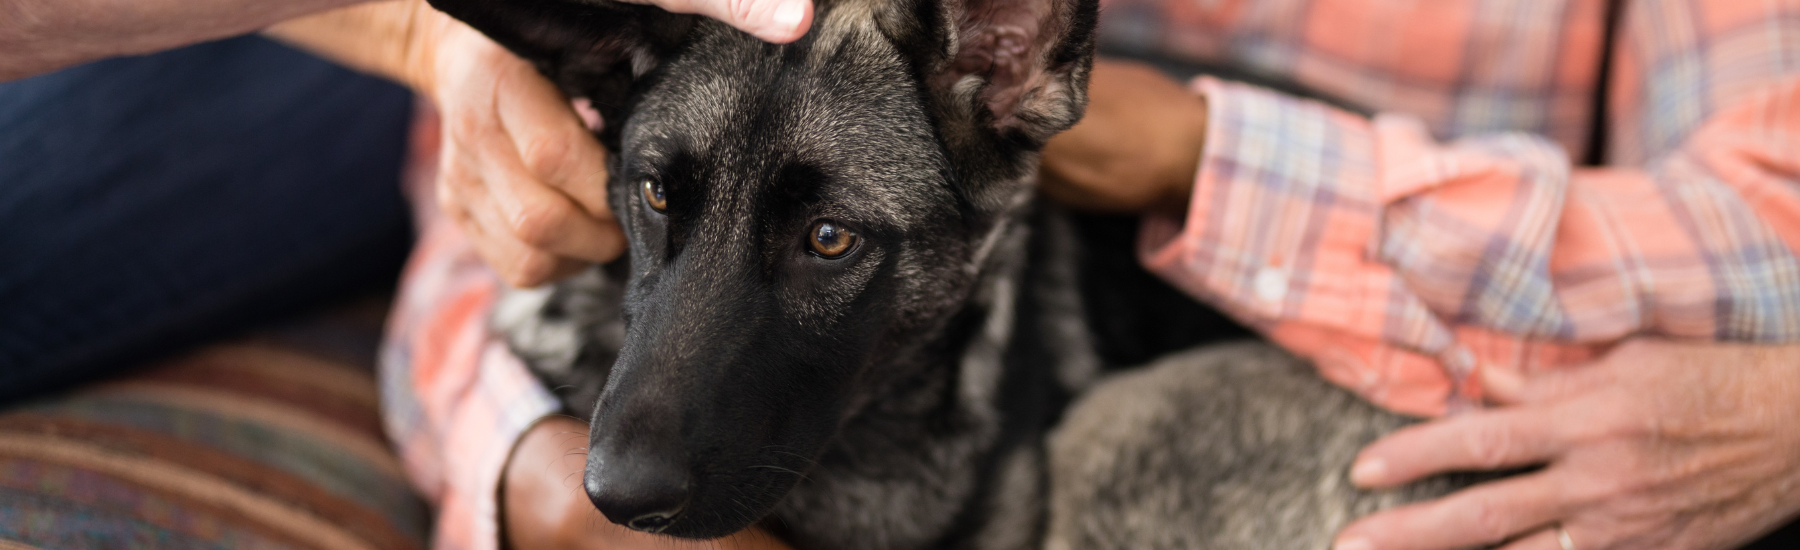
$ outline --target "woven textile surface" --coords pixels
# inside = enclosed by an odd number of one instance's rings
[[[208,347],[116,379],[0,411],[0,550],[40,549],[423,549],[430,516],[410,488],[382,432],[371,365],[382,316],[379,306],[366,305],[336,311],[296,325],[269,330],[235,342]]]

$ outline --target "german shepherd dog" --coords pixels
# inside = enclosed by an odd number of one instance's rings
[[[800,549],[1045,548],[1319,548],[1353,514],[1406,496],[1358,494],[1340,475],[1358,446],[1402,422],[1331,388],[1292,358],[1258,345],[1226,346],[1175,357],[1159,366],[1109,381],[1071,409],[1069,400],[1097,383],[1100,369],[1077,294],[1070,222],[1033,202],[1038,149],[1081,117],[1094,48],[1097,0],[818,0],[812,32],[791,45],[770,45],[713,20],[608,0],[431,0],[531,62],[573,98],[588,98],[606,121],[596,134],[611,153],[610,203],[630,239],[627,257],[546,289],[511,292],[491,320],[543,380],[562,389],[567,408],[592,419],[584,489],[607,519],[636,530],[694,539],[724,537],[757,523]]]

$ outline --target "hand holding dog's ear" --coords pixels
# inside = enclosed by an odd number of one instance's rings
[[[440,207],[464,229],[477,251],[510,284],[523,287],[545,283],[577,271],[589,263],[614,260],[625,248],[625,239],[607,204],[605,152],[561,93],[531,66],[468,27],[438,15],[443,26],[420,89],[433,98],[442,114],[442,150],[437,194]]]
[[[537,286],[576,272],[591,262],[607,262],[621,255],[626,241],[607,203],[605,152],[563,94],[531,64],[508,52],[476,30],[433,11],[415,35],[423,38],[415,87],[433,98],[443,115],[443,142],[438,190],[439,205],[466,231],[478,252],[512,286]],[[715,17],[766,40],[785,42],[799,38],[811,21],[811,0],[646,0],[667,10]]]
[[[288,21],[265,31],[271,36],[302,47],[346,65],[402,82],[435,103],[442,117],[440,172],[436,198],[446,214],[460,225],[484,259],[511,285],[534,286],[573,272],[590,263],[608,261],[621,254],[626,242],[605,200],[605,153],[562,94],[530,65],[481,34],[419,0],[401,2],[372,2]]]
[[[478,252],[510,285],[535,286],[566,276],[593,262],[607,262],[622,254],[626,241],[606,201],[605,151],[561,92],[533,66],[475,30],[420,1],[363,4],[284,22],[267,33],[350,66],[399,80],[433,101],[443,116],[441,161],[437,199],[443,210],[465,230]],[[812,18],[811,0],[645,0],[664,9],[716,17],[768,41],[791,41],[804,33]],[[620,15],[620,25],[650,24]],[[533,46],[521,41],[514,48]]]

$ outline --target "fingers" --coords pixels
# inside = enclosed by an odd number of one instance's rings
[[[1392,487],[1440,473],[1460,471],[1484,471],[1542,463],[1564,451],[1565,447],[1554,428],[1553,410],[1532,409],[1502,409],[1475,413],[1411,426],[1388,435],[1366,447],[1359,455],[1351,471],[1351,481],[1361,487]]]
[[[594,218],[611,221],[612,215],[607,203],[605,153],[575,109],[550,82],[532,70],[510,71],[500,83],[495,106],[502,128],[517,148],[525,171],[547,185],[565,194]]]
[[[1566,516],[1559,484],[1547,474],[1540,473],[1513,477],[1473,486],[1440,499],[1381,512],[1358,521],[1343,531],[1333,546],[1334,550],[1439,550],[1485,546],[1540,528]]]
[[[1613,359],[1609,356],[1596,362],[1526,374],[1510,368],[1487,367],[1480,370],[1481,383],[1487,400],[1492,403],[1503,405],[1560,401],[1598,389],[1615,385],[1616,381],[1613,370],[1606,364]]]
[[[1487,366],[1478,370],[1484,399],[1490,403],[1500,405],[1511,405],[1523,402],[1526,380],[1525,375],[1514,368]]]
[[[1500,550],[1565,550],[1562,542],[1558,540],[1559,534],[1555,525],[1519,538],[1503,546]],[[1571,532],[1559,535],[1568,537],[1572,548],[1581,548],[1575,544],[1574,536]]]
[[[605,262],[617,257],[623,248],[623,240],[618,227],[609,216],[604,220],[596,219],[563,195],[536,182],[532,175],[521,171],[496,169],[483,174],[482,178],[488,197],[484,200],[476,199],[467,206],[488,231],[506,235],[521,245],[559,255],[591,262]]]
[[[587,263],[609,261],[624,251],[624,237],[606,203],[604,152],[566,99],[530,65],[500,50],[486,56],[478,47],[450,58],[443,94],[436,98],[445,115],[442,128],[444,152],[439,184],[440,205],[468,235],[474,248],[508,283],[517,286],[535,286],[577,271]]]
[[[634,2],[653,4],[671,12],[699,14],[722,21],[766,41],[774,43],[787,43],[796,40],[806,32],[810,25],[813,13],[813,6],[811,0],[625,0]]]
[[[583,267],[585,263],[557,256],[529,246],[518,240],[489,213],[475,214],[466,205],[481,203],[483,199],[469,199],[459,196],[458,188],[469,189],[468,185],[458,186],[440,182],[437,189],[440,208],[466,235],[479,256],[500,275],[507,284],[520,288],[533,287],[573,273]],[[491,209],[478,211],[491,213]]]
[[[520,240],[514,234],[514,229],[504,221],[495,219],[493,209],[477,208],[474,212],[472,223],[464,224],[473,230],[470,237],[477,250],[501,275],[508,284],[520,288],[532,287],[556,280],[578,271],[586,262],[549,252],[543,248]]]
[[[565,98],[547,81],[523,65],[502,75],[495,97],[495,109],[506,143],[497,134],[475,137],[489,142],[479,146],[488,155],[482,164],[483,180],[503,218],[503,225],[524,244],[558,254],[594,262],[610,261],[622,252],[625,242],[607,203],[605,153]]]

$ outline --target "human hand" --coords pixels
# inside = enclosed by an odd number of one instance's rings
[[[475,30],[417,0],[366,3],[289,20],[265,30],[267,34],[352,67],[401,81],[435,102],[442,116],[438,198],[441,209],[465,231],[477,251],[507,282],[515,286],[535,286],[575,271],[590,263],[616,259],[626,244],[606,201],[605,153],[588,130],[591,122],[584,122],[558,90],[534,69]],[[630,0],[653,4],[668,10],[714,16],[765,40],[784,42],[799,38],[811,23],[811,0]]]
[[[614,260],[625,248],[624,236],[607,203],[607,175],[604,150],[565,97],[530,65],[464,24],[434,10],[422,14],[413,87],[434,102],[440,113],[440,148],[436,198],[441,211],[462,229],[476,251],[509,284],[520,287],[535,286],[564,277],[592,263]]]
[[[550,417],[539,422],[522,437],[509,459],[502,481],[502,518],[508,545],[517,550],[680,550],[790,550],[785,544],[756,527],[722,539],[707,541],[691,541],[633,531],[608,521],[589,501],[582,487],[582,475],[586,457],[588,425],[568,417]]]
[[[604,153],[562,94],[528,65],[473,29],[432,8],[423,0],[401,0],[364,3],[286,21],[265,30],[266,34],[351,67],[399,81],[435,102],[440,112],[440,171],[435,193],[442,210],[464,230],[478,252],[510,285],[535,286],[578,269],[587,263],[617,258],[625,246],[622,234],[606,203]]]
[[[810,26],[813,6],[811,0],[620,0],[634,3],[655,5],[669,12],[697,14],[719,20],[765,41],[778,44],[792,42],[802,36]]]
[[[607,203],[605,153],[583,120],[560,92],[531,66],[471,28],[433,10],[421,16],[417,62],[415,87],[433,99],[442,114],[440,166],[437,196],[440,208],[466,232],[474,248],[511,286],[529,287],[556,280],[595,262],[611,261],[623,251],[626,241]],[[670,10],[716,17],[764,39],[784,42],[799,38],[810,18],[810,0],[641,0]]]
[[[1351,472],[1352,481],[1362,487],[1392,487],[1438,473],[1547,465],[1540,470],[1471,487],[1440,499],[1381,512],[1354,523],[1339,534],[1335,550],[1437,550],[1506,542],[1505,550],[1559,550],[1558,525],[1579,550],[1642,549],[1725,549],[1742,545],[1800,513],[1800,346],[1772,347],[1637,340],[1625,343],[1590,365],[1523,376],[1487,368],[1482,380],[1497,408],[1430,422],[1395,432],[1364,449]]]
[[[1043,152],[1040,188],[1053,199],[1079,209],[1114,213],[1169,212],[1178,214],[1186,210],[1205,137],[1207,113],[1204,99],[1148,65],[1102,58],[1095,61],[1089,84],[1089,101],[1084,118],[1071,129],[1050,139]]]

